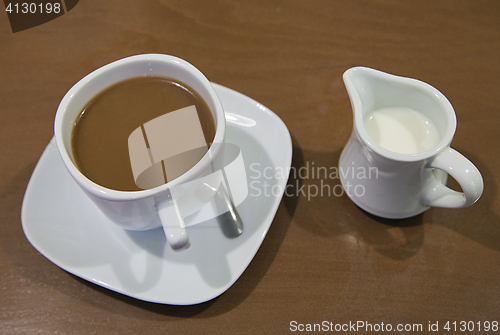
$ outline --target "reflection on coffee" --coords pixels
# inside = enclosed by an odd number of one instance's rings
[[[144,125],[168,113],[192,106],[195,108],[207,147],[211,144],[215,136],[215,123],[209,107],[200,95],[187,85],[171,78],[148,76],[129,79],[118,83],[101,92],[87,104],[75,122],[72,135],[72,150],[76,165],[85,176],[99,185],[116,190],[127,191],[136,191],[141,189],[136,185],[129,155],[129,137],[136,129],[144,129]],[[166,147],[185,146],[186,138],[175,141],[171,139],[172,143],[165,143]],[[198,160],[194,160],[190,166],[181,166],[182,172],[177,168],[176,176],[181,174],[193,166]],[[169,164],[173,164],[175,170],[175,157],[170,160]],[[176,125],[169,125],[171,130]]]
[[[132,132],[128,139],[129,155],[136,186],[142,189],[147,189],[159,186],[182,175],[202,159],[208,150],[202,127],[198,117],[195,105],[169,112],[146,123]]]

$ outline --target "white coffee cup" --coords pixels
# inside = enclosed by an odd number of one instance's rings
[[[57,110],[55,121],[55,138],[59,153],[68,171],[76,182],[97,206],[111,221],[128,230],[146,230],[163,226],[169,245],[175,250],[184,249],[189,243],[189,239],[175,200],[171,195],[170,190],[180,185],[195,181],[212,172],[212,163],[220,154],[225,138],[225,117],[222,105],[214,89],[206,77],[192,65],[177,57],[159,54],[143,54],[122,59],[99,68],[76,83],[64,96]],[[163,185],[147,190],[128,192],[109,189],[95,183],[83,175],[75,165],[71,147],[71,136],[74,123],[86,104],[99,93],[114,84],[127,79],[148,75],[170,77],[186,84],[199,93],[208,105],[213,115],[216,126],[216,133],[212,144],[207,152],[195,166],[179,177]],[[206,193],[196,190],[187,196],[193,197],[193,202],[200,206],[210,200]],[[204,199],[194,199],[200,193]]]

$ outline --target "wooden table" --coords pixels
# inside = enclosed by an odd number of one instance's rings
[[[460,321],[472,321],[478,334],[478,323],[500,321],[500,200],[499,196],[500,62],[500,3],[496,1],[267,1],[116,1],[85,0],[53,21],[13,34],[6,13],[0,15],[0,334],[45,334],[286,333],[308,324],[331,322],[333,327],[360,321],[374,325],[422,324],[422,330],[413,333],[427,333],[429,325],[438,322],[441,333],[447,321],[461,329]],[[110,62],[130,55],[153,52],[171,54],[187,60],[203,71],[210,80],[243,93],[270,108],[285,122],[293,138],[293,167],[299,168],[313,162],[318,166],[335,166],[352,130],[352,110],[341,76],[350,67],[361,65],[404,76],[420,79],[436,87],[453,103],[459,124],[452,146],[472,160],[481,171],[485,182],[484,194],[476,205],[460,210],[434,208],[414,218],[398,221],[384,220],[365,214],[346,197],[306,197],[301,194],[284,198],[268,234],[251,264],[231,288],[214,300],[194,306],[176,306],[148,303],[118,294],[89,283],[58,268],[34,249],[23,234],[20,215],[24,192],[35,165],[53,134],[54,113],[65,92],[84,75]],[[307,186],[318,182],[312,178],[300,180]]]

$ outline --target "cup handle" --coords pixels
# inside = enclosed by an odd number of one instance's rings
[[[156,205],[157,211],[161,221],[167,241],[173,250],[180,250],[189,246],[189,238],[186,230],[184,221],[180,213],[176,200],[171,195],[167,199],[157,202]]]
[[[464,192],[457,192],[447,187],[439,180],[435,179],[429,188],[422,195],[422,203],[427,206],[432,207],[461,208],[469,206],[475,203],[482,194],[484,186],[483,179],[478,169],[465,157],[457,151],[449,147],[426,163],[426,168],[436,168],[442,170],[452,176],[459,184]]]

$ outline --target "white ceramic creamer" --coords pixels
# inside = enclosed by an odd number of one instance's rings
[[[355,67],[346,71],[343,77],[352,105],[354,117],[354,124],[351,136],[341,155],[339,163],[340,178],[347,195],[362,209],[372,214],[386,218],[405,218],[420,214],[432,206],[452,208],[466,207],[476,202],[483,192],[483,180],[479,171],[468,159],[450,147],[456,128],[456,116],[452,106],[445,96],[433,87],[418,80],[396,76],[365,67]],[[453,191],[445,185],[449,173],[460,185],[463,192]]]

